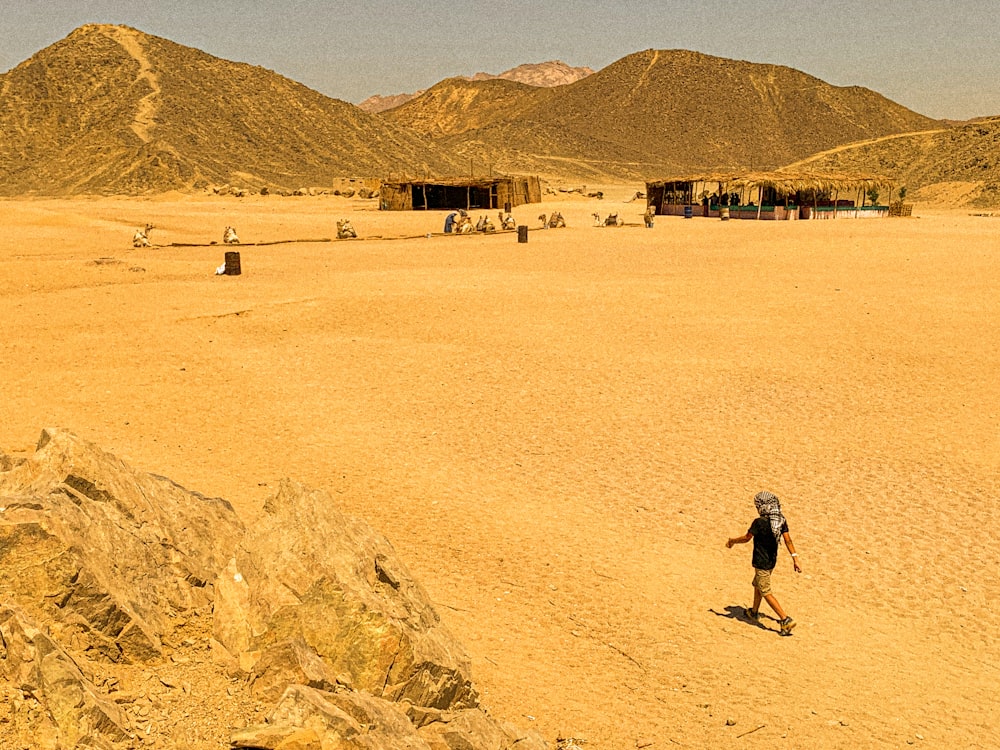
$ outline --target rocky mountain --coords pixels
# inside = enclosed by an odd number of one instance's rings
[[[558,180],[644,180],[696,169],[773,168],[848,144],[944,126],[862,87],[836,87],[792,68],[737,61],[682,50],[649,50],[628,56],[593,74],[555,62],[519,67],[485,80],[449,78],[402,105],[376,115],[325,96],[263,68],[230,62],[124,26],[88,25],[77,30],[0,77],[0,195],[99,193],[140,194],[227,184],[253,190],[328,186],[341,177],[381,178],[401,174],[444,177],[477,172],[531,173]],[[554,84],[583,74],[572,83]]]
[[[364,111],[374,114],[382,112],[402,105],[423,93],[427,89],[421,89],[414,93],[403,93],[392,95],[373,95],[360,102],[357,106]]]
[[[798,166],[823,171],[855,172],[868,171],[893,177],[899,185],[906,186],[910,198],[930,200],[937,203],[988,207],[1000,205],[1000,118],[985,118],[944,128],[881,138],[843,146],[820,153],[801,161]]]
[[[227,501],[186,490],[166,478],[142,472],[70,432],[45,429],[34,454],[23,460],[0,453],[0,630],[0,747],[111,750],[128,747],[241,748],[299,748],[303,750],[450,750],[545,750],[543,738],[491,718],[480,707],[463,648],[441,623],[428,598],[386,540],[361,521],[339,513],[330,495],[286,480],[266,503],[262,520],[246,527]]]
[[[473,82],[449,78],[402,106],[382,114],[385,118],[435,139],[448,150],[503,171],[534,171],[544,174],[611,174],[632,179],[666,171],[734,167],[772,168],[845,143],[896,133],[935,128],[938,123],[861,87],[836,87],[792,68],[724,59],[682,50],[649,50],[628,56],[577,82],[553,89],[496,87],[497,81]]]
[[[47,193],[133,193],[194,188],[211,183],[294,188],[329,184],[334,177],[382,175],[389,172],[446,173],[456,168],[449,156],[412,131],[325,96],[263,68],[230,62],[126,27],[93,25],[82,27],[0,77],[0,194]]]
[[[483,72],[479,72],[470,77],[458,77],[462,80],[481,81],[499,79],[508,80],[538,87],[555,87],[575,82],[595,72],[588,67],[572,67],[560,61],[550,61],[541,63],[523,64],[496,75]],[[386,96],[374,95],[357,104],[362,110],[373,113],[382,112],[400,106],[424,93],[426,88],[411,94],[399,94]]]
[[[481,72],[475,74],[469,79],[474,81],[500,79],[513,81],[539,87],[554,87],[569,84],[591,75],[594,71],[588,67],[572,67],[559,60],[547,62],[520,65],[497,75]]]

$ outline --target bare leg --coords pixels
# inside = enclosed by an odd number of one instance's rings
[[[755,585],[754,588],[754,599],[752,611],[756,613],[759,612],[761,602],[762,598],[762,595]]]
[[[773,594],[767,594],[764,598],[777,615],[780,621],[786,619],[786,615],[784,611]],[[757,596],[759,596],[759,592],[757,592]]]

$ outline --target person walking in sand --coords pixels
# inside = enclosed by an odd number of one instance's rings
[[[766,490],[756,494],[754,500],[759,516],[753,522],[745,535],[727,540],[727,548],[753,540],[752,564],[755,570],[753,582],[754,592],[753,608],[746,612],[753,621],[759,622],[759,610],[762,599],[766,601],[779,618],[780,631],[782,635],[790,635],[796,623],[792,618],[787,615],[771,591],[771,574],[776,565],[779,546],[779,541],[783,540],[791,556],[795,572],[802,573],[789,531],[787,522],[782,513],[779,498]]]

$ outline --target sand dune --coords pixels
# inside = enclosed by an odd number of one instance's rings
[[[63,425],[140,467],[231,502],[249,518],[284,475],[332,491],[345,511],[363,516],[389,537],[473,658],[474,675],[492,714],[534,727],[548,737],[583,737],[591,748],[758,747],[989,746],[993,741],[993,698],[1000,687],[997,600],[998,364],[995,220],[919,207],[913,220],[762,223],[659,218],[651,231],[640,227],[641,203],[621,204],[637,186],[606,186],[607,200],[568,200],[515,208],[516,219],[537,228],[537,213],[560,209],[570,228],[531,232],[526,246],[513,235],[423,238],[441,228],[443,213],[381,213],[370,203],[328,197],[5,200],[5,230],[0,237],[0,319],[4,320],[0,446],[14,455],[29,453],[42,426]],[[800,624],[792,638],[780,638],[771,619],[760,629],[738,616],[750,595],[749,548],[725,549],[724,540],[745,530],[754,516],[752,494],[765,487],[782,498],[805,572],[796,577],[783,553],[775,577],[775,594]],[[157,244],[217,242],[230,224],[246,243],[334,236],[334,220],[349,216],[362,240],[242,248],[242,277],[215,277],[222,246],[130,248],[131,231],[149,221]],[[593,229],[590,213],[622,209],[631,226]]]

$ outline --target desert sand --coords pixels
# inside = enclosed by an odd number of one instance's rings
[[[645,747],[985,747],[994,744],[999,677],[997,509],[1000,269],[995,256],[1000,220],[918,206],[913,219],[778,223],[658,217],[652,230],[641,227],[642,202],[624,203],[641,185],[604,186],[605,201],[567,197],[514,209],[516,219],[532,227],[527,245],[513,235],[440,237],[444,212],[384,213],[369,202],[331,197],[202,197],[30,199],[4,201],[0,245],[0,448],[28,456],[43,426],[64,426],[143,469],[230,501],[250,519],[283,476],[331,491],[343,511],[362,516],[390,539],[469,654],[484,706],[498,718],[601,749]],[[750,546],[726,550],[725,540],[744,532],[755,515],[751,496],[763,488],[781,497],[804,571],[796,576],[783,549],[774,578],[775,594],[799,625],[791,637],[779,637],[773,618],[758,627],[741,616],[751,594]],[[219,242],[226,224],[240,233],[242,276],[215,276],[224,246],[131,248],[132,231],[148,222],[158,244]],[[341,217],[351,218],[360,240],[251,246],[245,243],[332,237]],[[591,213],[621,210],[629,226],[593,228]],[[561,209],[570,227],[540,232],[537,215]]]

